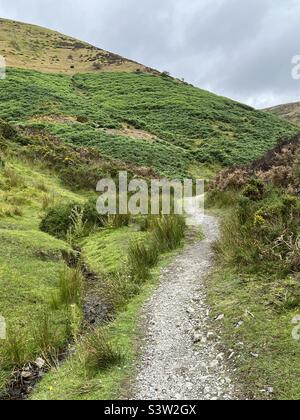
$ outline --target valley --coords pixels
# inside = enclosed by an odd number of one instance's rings
[[[292,322],[300,309],[299,270],[300,158],[298,104],[261,111],[190,85],[169,75],[64,35],[36,26],[0,19],[0,52],[7,60],[6,78],[0,81],[0,314],[7,321],[7,339],[0,341],[0,400],[86,400],[171,398],[228,399],[298,399],[300,344],[292,338]],[[203,224],[186,228],[185,218],[179,215],[133,216],[120,214],[102,217],[96,211],[96,184],[102,178],[118,179],[119,171],[127,171],[129,180],[142,179],[149,184],[151,179],[205,179],[206,215]]]

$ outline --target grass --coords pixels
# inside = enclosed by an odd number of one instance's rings
[[[43,380],[37,387],[31,398],[33,400],[103,400],[118,399],[123,396],[127,399],[128,387],[128,382],[134,373],[137,352],[136,345],[140,337],[139,322],[139,315],[141,307],[146,300],[150,297],[158,281],[161,269],[166,266],[177,252],[174,251],[161,257],[159,264],[153,271],[151,278],[139,288],[139,293],[132,297],[122,311],[119,312],[115,321],[111,324],[106,332],[106,336],[109,343],[113,345],[113,349],[121,349],[121,357],[116,364],[113,363],[108,370],[94,372],[94,376],[88,375],[84,367],[84,353],[80,352],[57,370],[53,369]]]
[[[60,273],[59,280],[59,285],[58,300],[60,304],[67,305],[72,305],[77,304],[79,307],[82,303],[84,292],[84,280],[83,276],[79,267],[75,269],[66,269]]]
[[[38,387],[31,399],[48,399],[52,400],[69,399],[81,400],[106,399],[119,398],[122,392],[122,384],[134,373],[134,365],[137,355],[135,343],[138,337],[139,312],[142,304],[149,295],[158,281],[160,270],[175,253],[175,242],[171,241],[166,247],[165,236],[162,248],[153,234],[159,225],[168,229],[171,223],[176,227],[176,217],[171,217],[168,225],[163,217],[159,223],[152,222],[149,232],[137,232],[132,226],[114,230],[105,230],[85,239],[83,243],[83,255],[95,272],[102,275],[101,287],[100,291],[102,299],[111,298],[110,302],[114,303],[116,320],[104,329],[100,326],[86,336],[77,348],[76,354],[57,370],[52,370]],[[91,380],[98,381],[97,389],[88,386]],[[182,242],[184,233],[181,228],[181,235],[177,242],[177,248]],[[163,256],[158,255],[159,250],[168,253]],[[150,246],[151,242],[156,245],[156,251]],[[81,389],[89,389],[82,394]],[[112,256],[108,263],[108,256]],[[143,275],[146,268],[147,274]]]
[[[82,344],[82,348],[84,360],[84,365],[87,372],[93,375],[97,372],[102,372],[110,369],[115,366],[119,366],[122,364],[124,356],[122,355],[120,351],[116,350],[113,345],[109,343],[107,335],[103,329],[96,329],[86,336]]]
[[[1,52],[6,58],[8,66],[12,66],[20,68],[30,68],[47,72],[60,72],[69,74],[73,74],[77,72],[114,71],[133,71],[144,67],[107,52],[75,39],[47,29],[33,25],[2,19],[0,19],[0,28]]]
[[[212,193],[212,203],[223,204],[224,219],[222,225],[222,237],[215,247],[218,257],[217,268],[208,281],[209,299],[213,311],[211,315],[214,319],[222,313],[225,317],[220,332],[223,336],[226,347],[235,353],[232,363],[245,387],[244,394],[251,399],[260,399],[271,398],[282,400],[296,400],[300,397],[299,376],[300,345],[292,336],[292,319],[299,314],[300,304],[299,269],[299,255],[297,241],[299,230],[299,203],[298,198],[286,195],[286,191],[266,185],[263,193],[253,186],[261,187],[261,183],[251,180],[241,196],[239,192]],[[267,393],[271,388],[273,393]]]
[[[57,74],[46,74],[28,70],[9,69],[0,94],[0,117],[27,127],[43,130],[70,144],[82,147],[94,147],[106,158],[122,161],[129,165],[151,168],[162,175],[181,178],[190,173],[195,173],[195,165],[202,163],[214,165],[231,165],[249,162],[261,156],[283,137],[291,137],[298,132],[299,128],[270,114],[258,111],[241,104],[174,80],[149,74],[121,73],[80,74],[72,76]],[[135,138],[121,133],[125,124],[154,135],[152,139]],[[76,121],[78,116],[86,118],[84,123]],[[120,134],[111,133],[110,129],[117,129]],[[57,116],[50,120],[48,116]],[[210,176],[209,170],[204,176]]]
[[[0,343],[0,366],[1,378],[8,378],[11,370],[15,367],[34,360],[47,350],[51,349],[56,351],[65,345],[68,335],[69,310],[62,306],[53,312],[50,307],[52,295],[58,293],[59,287],[58,280],[60,275],[65,269],[65,263],[62,257],[62,252],[71,254],[72,250],[67,244],[44,233],[39,230],[39,224],[43,211],[42,197],[45,193],[45,185],[57,200],[82,200],[82,196],[78,196],[62,187],[59,180],[33,168],[22,161],[6,158],[6,167],[0,171],[0,208],[18,205],[18,211],[12,211],[0,212],[0,311],[7,321],[8,333],[8,340]]]

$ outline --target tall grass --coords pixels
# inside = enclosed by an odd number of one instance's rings
[[[3,174],[7,181],[9,187],[12,188],[21,188],[25,185],[25,181],[24,179],[14,168],[10,167],[5,167],[3,171]]]
[[[83,350],[83,358],[85,367],[88,373],[93,374],[97,373],[99,371],[103,371],[107,370],[116,365],[121,364],[123,360],[123,356],[119,350],[115,349],[108,339],[106,332],[102,329],[99,328],[94,330],[84,338],[82,350]]]
[[[27,359],[27,344],[24,336],[21,330],[13,330],[10,328],[7,334],[7,338],[1,346],[0,359],[0,363],[2,368],[6,368],[8,369],[16,366],[20,366],[24,365]]]
[[[66,268],[60,273],[58,289],[59,287],[58,293],[52,296],[52,307],[57,308],[61,305],[71,305],[75,304],[79,306],[83,303],[82,302],[84,291],[84,280],[83,276],[79,267],[73,269]]]
[[[145,280],[149,277],[150,269],[156,265],[158,261],[159,254],[159,250],[156,243],[153,239],[154,238],[150,236],[148,240],[131,241],[128,252],[128,258],[130,270],[131,275],[141,280]]]
[[[171,251],[177,248],[181,243],[185,233],[185,221],[183,217],[174,215],[172,216],[165,216],[158,218],[154,219],[152,223],[152,231],[153,239],[156,244],[161,252]]]
[[[35,341],[35,346],[43,353],[47,354],[51,354],[59,345],[59,335],[56,327],[54,323],[54,318],[49,308],[45,308],[39,315],[35,325],[34,337]]]
[[[131,242],[128,251],[128,262],[131,275],[137,280],[141,282],[147,279],[150,274],[150,269],[156,265],[158,261],[160,253],[171,251],[179,247],[185,234],[185,221],[183,217],[174,215],[172,216],[165,216],[154,218],[149,222],[150,230],[148,235],[142,240]]]

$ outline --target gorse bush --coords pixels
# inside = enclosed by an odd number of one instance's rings
[[[225,224],[223,228],[224,239],[222,252],[225,256],[227,260],[231,260],[238,266],[249,267],[250,270],[265,272],[271,272],[276,275],[284,277],[289,274],[300,271],[300,257],[298,252],[300,229],[300,201],[297,197],[287,195],[284,191],[270,187],[264,187],[264,192],[254,187],[253,180],[244,191],[237,203],[230,219]]]
[[[69,230],[72,226],[72,220],[71,218],[74,208],[80,208],[80,205],[76,203],[69,203],[65,204],[61,203],[51,208],[47,211],[40,224],[40,229],[45,232],[53,236],[61,239],[65,239]]]

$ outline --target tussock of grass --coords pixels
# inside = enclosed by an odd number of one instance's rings
[[[59,279],[59,283],[58,287],[59,289],[57,297],[54,298],[53,306],[57,306],[57,302],[63,305],[71,305],[75,304],[80,306],[82,302],[84,290],[84,279],[81,272],[80,268],[73,269],[65,268],[60,274]]]
[[[69,144],[85,147],[93,147],[99,151],[104,158],[113,159],[154,170],[162,175],[174,178],[186,176],[190,171],[194,173],[195,164],[230,165],[250,162],[260,157],[276,144],[278,140],[285,137],[290,138],[298,132],[299,128],[270,114],[254,110],[247,106],[193,87],[168,78],[159,77],[148,74],[121,73],[77,74],[71,78],[67,75],[50,75],[27,70],[15,69],[8,69],[6,79],[2,81],[3,88],[0,92],[0,117],[13,121],[17,120],[25,126],[44,130]],[[110,129],[121,130],[125,123],[136,129],[145,131],[154,135],[154,141],[112,133]],[[85,178],[89,178],[90,171],[88,165],[76,174],[65,164],[73,161],[73,156],[64,156],[65,179],[76,178],[81,185]],[[46,153],[43,145],[32,144],[38,158]],[[76,120],[79,115],[85,118],[83,123]],[[56,115],[56,119],[46,118],[50,115]],[[9,100],[13,97],[19,100]]]
[[[86,369],[88,373],[92,375],[96,375],[100,371],[104,371],[109,369],[114,366],[119,365],[123,362],[124,358],[120,352],[110,343],[108,339],[107,334],[103,329],[98,328],[86,336],[82,344],[82,348],[84,363]]]
[[[154,267],[157,264],[159,256],[159,249],[156,242],[152,237],[142,240],[135,240],[131,242],[129,247],[128,254],[128,261],[131,275],[139,281],[144,281],[149,277],[150,273],[150,269]]]

